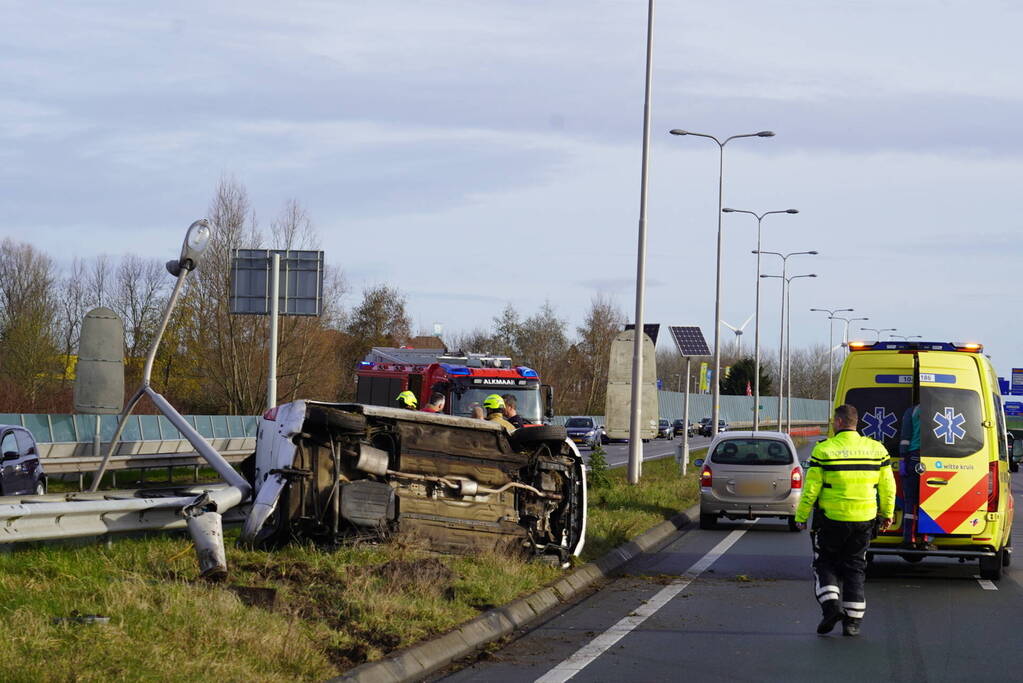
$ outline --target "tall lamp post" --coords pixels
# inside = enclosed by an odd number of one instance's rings
[[[640,204],[638,227],[636,299],[635,306],[635,327],[633,351],[630,417],[630,435],[627,483],[638,484],[641,472],[642,454],[641,421],[641,405],[643,374],[643,357],[645,273],[646,257],[646,216],[648,188],[648,158],[650,135],[653,25],[654,19],[654,0],[648,0],[644,110],[641,171]]]
[[[755,252],[757,256],[756,273],[755,304],[755,347],[754,408],[753,413],[754,431],[759,430],[759,412],[760,390],[759,380],[760,370],[760,328],[759,324],[760,304],[760,296],[761,226],[762,221],[765,216],[775,214],[798,214],[798,209],[769,211],[759,214],[752,211],[729,208],[723,208],[722,213],[742,213],[754,216],[757,220],[757,247]]]
[[[763,251],[758,249],[752,252],[756,254],[766,254],[779,256],[782,260],[783,267],[781,276],[769,276],[761,275],[760,278],[770,277],[781,278],[783,282],[781,294],[781,314],[779,353],[779,376],[777,425],[778,431],[782,431],[782,409],[783,397],[782,390],[784,386],[785,368],[785,335],[786,293],[785,280],[787,269],[787,258],[796,255],[816,255],[820,252],[815,250],[807,251],[791,252],[786,254],[770,251]]]
[[[864,328],[862,327],[858,329],[861,331],[871,331],[875,332],[876,336],[875,343],[879,342],[881,333],[886,332],[890,332],[897,331],[897,328]]]
[[[782,390],[779,394],[779,402],[784,396],[786,401],[786,431],[791,432],[791,402],[792,398],[791,379],[791,337],[790,333],[791,309],[790,303],[791,281],[800,278],[816,278],[817,274],[801,274],[803,275],[786,276],[761,275],[762,278],[779,278],[783,280],[783,286],[784,308],[785,312],[783,322],[785,333],[783,347],[786,360],[785,364],[788,369],[786,379],[782,384]],[[779,432],[781,420],[779,415]],[[787,393],[784,388],[787,382]]]
[[[810,312],[824,312],[828,314],[829,326],[829,340],[828,345],[829,367],[829,383],[828,400],[833,402],[833,354],[834,350],[833,337],[833,330],[834,314],[842,312],[854,312],[853,308],[832,309],[814,308],[810,308]],[[829,409],[829,427],[832,419],[831,412]]]
[[[904,341],[907,341],[911,339],[921,339],[924,338],[920,335],[908,335],[910,336],[902,335],[896,335],[889,333],[889,339],[900,339]]]
[[[859,321],[866,321],[870,319],[869,317],[846,318],[841,316],[833,316],[834,320],[842,320],[845,324],[843,336],[843,347],[848,355],[849,333],[848,335],[850,322]]]
[[[713,348],[714,364],[712,395],[711,438],[718,434],[718,427],[720,407],[720,363],[721,285],[722,228],[723,190],[723,154],[725,145],[730,141],[741,138],[758,137],[772,137],[776,135],[771,131],[762,131],[755,133],[734,135],[724,139],[723,141],[712,135],[688,131],[680,129],[671,129],[670,134],[680,136],[689,135],[713,140],[719,147],[719,180],[716,268],[714,331],[714,344]]]

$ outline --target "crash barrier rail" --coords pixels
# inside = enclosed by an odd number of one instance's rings
[[[118,416],[23,414],[0,414],[0,424],[14,424],[27,428],[36,439],[44,470],[48,475],[89,473],[96,470],[116,430]],[[119,444],[107,468],[113,470],[162,468],[205,465],[205,461],[172,423],[162,415],[132,415],[129,419]],[[192,415],[183,418],[231,463],[239,462],[254,451],[257,420],[256,416]],[[98,421],[99,427],[100,447],[97,454],[95,439]]]

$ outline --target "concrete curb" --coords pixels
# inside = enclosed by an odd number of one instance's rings
[[[379,660],[360,665],[330,682],[378,683],[402,683],[419,680],[470,654],[491,642],[543,619],[556,608],[580,594],[599,580],[607,577],[632,559],[665,543],[678,531],[690,525],[698,518],[699,508],[698,503],[684,512],[654,526],[630,541],[616,548],[597,560],[577,568],[550,585],[501,607],[490,610],[454,630],[432,639],[399,650]]]

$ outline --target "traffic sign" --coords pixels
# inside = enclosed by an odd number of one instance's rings
[[[280,254],[280,287],[279,291],[280,315],[318,316],[321,312],[324,275],[324,251],[312,251],[253,249],[236,249],[233,254],[232,265],[230,312],[234,314],[248,314],[267,315],[270,311],[270,287],[273,253]]]
[[[702,356],[711,355],[707,343],[701,330],[698,326],[668,326],[671,334],[680,353],[683,357]]]
[[[1011,372],[1011,380],[1010,393],[1013,395],[1023,395],[1023,368],[1013,368]]]
[[[1018,417],[1023,416],[1023,402],[1008,401],[1004,403],[1004,407],[1005,415],[1009,417]]]

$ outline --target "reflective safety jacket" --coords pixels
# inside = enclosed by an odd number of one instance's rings
[[[891,519],[894,513],[895,483],[887,450],[879,441],[859,435],[855,430],[843,430],[833,437],[817,444],[812,453],[806,473],[800,501],[795,518],[797,522],[806,522],[816,501],[825,515],[835,521],[861,522],[874,520],[878,516]]]

